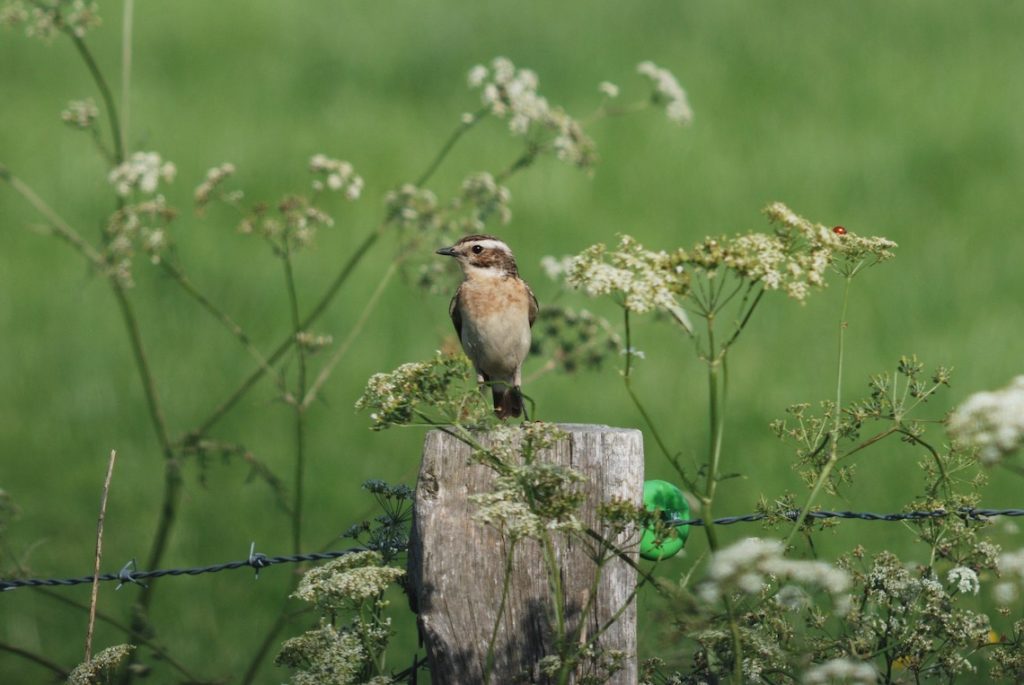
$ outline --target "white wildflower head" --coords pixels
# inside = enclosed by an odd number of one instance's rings
[[[495,480],[493,491],[470,496],[470,500],[480,506],[474,514],[475,519],[496,528],[511,539],[539,538],[547,531],[581,531],[584,527],[576,515],[586,496],[581,484],[584,476],[574,469],[547,461],[545,451],[567,436],[556,425],[533,421],[520,427],[500,426],[490,432],[489,446],[473,452],[473,460],[500,468],[500,474]]]
[[[547,255],[541,258],[540,263],[542,269],[549,278],[556,281],[560,281],[565,275],[569,273],[573,263],[573,258],[570,254],[559,258],[549,255]]]
[[[812,666],[804,672],[801,681],[805,685],[837,685],[841,684],[854,685],[875,685],[878,681],[878,673],[872,663],[844,658],[836,658]]]
[[[637,71],[648,79],[653,86],[652,99],[657,105],[664,105],[667,116],[669,120],[681,125],[686,125],[691,123],[693,119],[693,112],[690,106],[685,92],[671,72],[652,63],[654,62],[646,61],[637,65]]]
[[[598,87],[598,91],[607,98],[612,99],[617,98],[620,92],[619,87],[613,83],[606,81],[602,81]]]
[[[950,570],[947,575],[947,583],[954,588],[961,594],[970,594],[974,595],[978,594],[980,587],[979,579],[977,573],[973,570],[963,566],[959,566]]]
[[[152,194],[156,191],[160,181],[172,182],[176,174],[176,168],[174,164],[168,161],[164,161],[157,152],[136,152],[125,162],[112,169],[107,180],[114,186],[117,193],[123,197],[129,196],[134,190],[144,194]]]
[[[997,567],[1002,580],[993,587],[993,595],[996,602],[1001,605],[1008,606],[1016,602],[1024,589],[1024,547],[1015,551],[1000,554],[997,559]]]
[[[90,98],[83,100],[70,101],[67,106],[61,113],[61,118],[64,123],[73,128],[82,129],[88,129],[92,127],[95,121],[99,116],[99,110],[95,102]]]
[[[716,601],[726,593],[736,591],[751,595],[760,593],[772,582],[788,581],[825,590],[835,599],[839,599],[850,587],[850,577],[845,571],[822,561],[789,560],[783,557],[785,547],[779,540],[750,537],[740,541],[713,554],[708,569],[707,581],[700,586],[700,596],[708,602]]]
[[[629,235],[623,235],[616,250],[609,251],[604,244],[594,245],[572,259],[566,279],[567,285],[584,290],[589,296],[614,295],[626,309],[640,314],[659,308],[671,310],[678,308],[676,296],[687,293],[689,285],[689,275],[685,270],[673,268],[672,261],[668,253],[648,250]]]
[[[64,24],[79,38],[84,38],[88,31],[101,25],[97,2],[89,0],[71,0],[71,2],[65,2],[61,18]]]
[[[979,459],[985,464],[990,465],[998,463],[1019,450],[1024,442],[1024,375],[1016,377],[1005,389],[973,394],[954,410],[948,421],[948,430],[951,437],[960,444],[966,447],[977,449]]]
[[[511,199],[511,193],[508,188],[498,183],[491,173],[485,172],[477,172],[469,175],[463,180],[459,195],[452,200],[448,210],[449,217],[445,224],[446,231],[450,234],[471,234],[483,231],[488,220],[493,216],[502,225],[507,225],[511,220],[511,210],[509,206]]]
[[[481,90],[481,101],[491,114],[507,121],[512,135],[525,136],[532,130],[543,130],[553,135],[551,143],[556,155],[560,160],[585,168],[591,166],[595,160],[594,145],[577,121],[567,114],[564,109],[550,105],[546,99],[538,93],[539,80],[536,73],[528,69],[517,68],[507,57],[496,57],[491,63],[489,68],[482,65],[475,66],[469,71],[468,82],[470,88]]]
[[[354,201],[360,197],[364,184],[362,177],[354,173],[354,168],[352,164],[343,160],[332,159],[322,154],[316,154],[310,160],[309,167],[314,176],[312,184],[314,191],[321,192],[328,190],[332,192],[342,192],[347,200]]]
[[[275,659],[275,664],[295,669],[290,679],[290,685],[353,685],[360,682],[359,677],[366,663],[368,656],[359,635],[351,631],[336,627],[326,620],[322,620],[319,628],[308,631],[302,635],[285,641]]]
[[[801,270],[809,269],[820,274],[827,265],[843,276],[853,276],[864,268],[893,258],[897,243],[881,236],[862,236],[841,226],[828,227],[822,224],[812,222],[797,214],[783,203],[775,202],[765,208],[764,213],[779,227],[775,235],[788,246],[802,247],[810,259],[796,264]],[[807,285],[818,285],[813,278],[807,277]]]
[[[214,191],[222,185],[228,178],[234,174],[236,170],[234,165],[230,163],[223,163],[208,170],[203,181],[197,186],[194,192],[194,198],[196,206],[201,209],[209,203]]]
[[[149,256],[151,263],[159,264],[170,245],[168,228],[176,215],[176,211],[168,206],[163,195],[158,194],[151,198],[125,206],[111,215],[106,228],[105,257],[112,275],[126,288],[134,285],[132,269],[134,255],[139,248]]]
[[[304,575],[293,596],[314,605],[320,610],[326,612],[343,609],[356,609],[365,603],[375,601],[389,587],[404,575],[404,570],[389,566],[384,566],[381,554],[375,550],[351,553],[312,569]]]
[[[396,425],[404,425],[428,415],[450,422],[474,423],[482,421],[493,415],[476,388],[474,372],[464,355],[444,355],[439,352],[429,361],[403,364],[391,372],[374,374],[368,381],[363,393],[356,403],[356,409],[370,411],[371,429],[380,430]]]
[[[28,37],[49,41],[60,31],[65,30],[82,39],[90,30],[101,24],[97,3],[90,0],[62,0],[56,3],[29,3],[22,0],[8,0],[0,9],[0,25],[8,27],[24,26],[25,32]]]
[[[107,648],[94,655],[91,659],[76,666],[69,675],[67,681],[68,685],[92,685],[96,683],[109,682],[115,670],[131,653],[136,648],[132,644],[122,644]]]
[[[493,492],[469,496],[470,500],[480,506],[474,514],[475,519],[498,529],[514,540],[529,538],[539,539],[545,531],[582,531],[584,526],[576,516],[586,494],[579,485],[584,479],[578,471],[555,464],[540,462],[533,462],[509,467],[508,473],[497,476]]]

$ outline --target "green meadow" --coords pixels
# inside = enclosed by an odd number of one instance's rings
[[[191,195],[208,168],[230,160],[249,201],[270,201],[309,186],[308,160],[316,153],[350,161],[367,182],[361,200],[328,200],[336,222],[295,258],[299,306],[306,311],[383,215],[386,192],[419,176],[480,96],[466,85],[467,70],[500,55],[538,72],[541,94],[582,120],[600,103],[599,82],[614,82],[629,102],[650,92],[635,65],[648,59],[676,74],[696,114],[692,126],[677,127],[657,108],[589,125],[601,162],[588,174],[548,157],[510,179],[512,221],[489,229],[508,241],[540,302],[590,309],[621,329],[621,310],[609,299],[591,300],[548,279],[539,263],[628,233],[652,249],[683,247],[709,236],[768,229],[761,208],[778,199],[809,219],[898,242],[897,259],[870,269],[853,282],[846,329],[845,397],[867,396],[869,374],[893,371],[901,354],[954,368],[952,383],[920,415],[937,420],[973,391],[1003,386],[1021,371],[1024,357],[1024,119],[1024,5],[1008,2],[738,2],[389,2],[189,0],[174,3],[136,3],[127,127],[130,150],[155,150],[177,165],[177,179],[161,189],[180,213],[172,226],[175,255],[192,280],[267,352],[289,334],[291,322],[281,263],[257,237],[237,234],[238,213],[218,205],[197,216]],[[43,578],[90,574],[100,491],[110,449],[119,452],[107,512],[103,565],[109,572],[148,554],[160,511],[164,464],[112,288],[69,246],[46,233],[44,218],[7,185],[0,186],[0,485],[19,510],[0,539],[0,568]],[[393,280],[308,414],[304,548],[344,547],[338,536],[355,521],[377,513],[360,483],[370,478],[414,485],[424,433],[417,427],[374,432],[354,406],[370,374],[429,357],[452,339],[447,296],[426,293],[405,273]],[[716,515],[750,513],[761,497],[806,493],[791,452],[767,427],[789,405],[834,396],[841,286],[836,281],[803,304],[769,292],[730,356],[724,457]],[[69,100],[99,96],[72,44],[60,35],[50,45],[0,29],[0,160],[87,239],[97,242],[115,202],[106,164],[85,134],[64,127],[58,115]],[[140,254],[130,295],[171,436],[193,429],[255,368],[255,362],[221,326]],[[279,565],[254,578],[246,570],[157,581],[152,619],[162,645],[200,677],[236,682],[280,611],[295,569]],[[251,541],[267,555],[291,552],[291,524],[271,489],[237,458],[183,459],[183,493],[163,566],[186,567],[245,558]],[[672,449],[701,460],[709,442],[705,368],[677,327],[655,317],[634,316],[635,388]],[[543,420],[647,428],[621,383],[621,358],[597,371],[544,374],[526,388]],[[0,640],[72,668],[81,658],[87,615],[33,589],[0,595]],[[292,488],[294,415],[266,377],[209,434],[242,445]],[[894,440],[856,457],[856,482],[822,508],[896,512],[920,492],[922,450]],[[504,122],[491,117],[467,133],[428,184],[442,199],[456,192],[468,172],[504,169],[521,150]],[[398,251],[397,236],[385,232],[312,330],[344,340]],[[827,559],[858,544],[915,559],[915,532],[901,524],[851,521],[816,538]],[[640,601],[641,655],[681,660],[683,640],[671,630],[672,608],[645,594]],[[121,2],[100,2],[103,24],[86,38],[121,102]],[[1021,479],[997,473],[981,494],[985,507],[1024,507]],[[48,682],[46,669],[0,651],[0,683]],[[416,641],[413,619],[396,595],[396,669],[408,667]],[[676,580],[707,550],[704,535],[692,534],[684,555],[658,565],[657,574]],[[126,621],[138,588],[102,586],[99,610]],[[647,432],[647,478],[675,478]],[[719,529],[725,542],[763,531],[756,523]],[[284,682],[288,673],[267,661],[255,682]],[[177,675],[142,651],[158,682],[174,682]],[[124,634],[101,623],[96,646],[122,643]],[[995,538],[1016,549],[1022,537],[1007,526]],[[309,617],[299,617],[278,638],[301,633]],[[59,593],[87,604],[87,585]],[[294,380],[297,360],[289,354],[281,368]],[[331,350],[311,361],[314,374]],[[525,376],[544,364],[533,357]]]

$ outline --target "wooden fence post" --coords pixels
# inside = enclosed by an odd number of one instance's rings
[[[515,545],[507,603],[495,630],[506,567],[507,545],[497,530],[472,519],[476,507],[467,496],[491,491],[495,472],[484,466],[468,462],[470,447],[451,435],[437,430],[427,433],[416,495],[408,566],[434,685],[483,684],[488,648],[495,634],[490,684],[547,683],[536,664],[553,651],[550,618],[551,597],[540,545],[530,539]],[[572,467],[582,474],[586,500],[579,515],[584,524],[601,533],[596,507],[614,497],[641,504],[643,484],[643,451],[641,431],[593,425],[566,424],[558,426],[569,436],[539,455],[540,460]],[[615,685],[637,684],[636,640],[635,569],[617,557],[603,566],[592,610],[581,633],[581,642],[590,639],[612,620],[597,642],[602,650],[619,650],[628,656],[623,669],[606,681]],[[595,546],[556,535],[556,552],[564,588],[564,609],[570,628],[579,625],[581,607],[587,606],[597,567],[590,555]],[[487,436],[476,436],[486,444]]]

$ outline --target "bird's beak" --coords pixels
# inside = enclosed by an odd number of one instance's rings
[[[436,254],[453,257],[455,257],[456,253],[453,247],[447,247],[436,250]]]

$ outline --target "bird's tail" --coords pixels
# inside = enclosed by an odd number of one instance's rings
[[[520,417],[523,413],[523,399],[520,387],[501,384],[495,384],[492,388],[492,392],[495,412],[498,417],[502,419]]]

